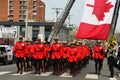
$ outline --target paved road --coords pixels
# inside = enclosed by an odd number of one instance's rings
[[[21,76],[20,74],[16,74],[16,65],[14,64],[4,65],[0,64],[0,80],[120,80],[120,77],[116,75],[119,73],[117,72],[120,72],[119,70],[115,69],[115,74],[114,78],[111,78],[107,77],[109,74],[108,67],[106,63],[106,58],[104,61],[103,69],[102,67],[101,75],[97,75],[93,74],[94,72],[94,63],[92,59],[87,66],[88,67],[83,68],[77,76],[73,77],[68,74],[69,73],[65,73],[63,74],[58,76],[52,75],[50,74],[53,72],[49,72],[43,73],[40,75],[33,74],[33,72],[24,72]]]

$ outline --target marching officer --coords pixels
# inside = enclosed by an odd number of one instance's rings
[[[29,59],[28,54],[29,56],[28,52],[28,48],[29,40],[27,38],[24,42],[26,46],[26,48],[24,54],[25,52],[24,63],[24,71],[26,71],[27,73],[28,69],[27,68],[29,64]]]
[[[36,43],[35,41],[34,48],[34,52],[33,57],[35,61],[35,72],[36,74],[40,74],[41,72],[40,71],[42,68],[43,67],[42,62],[44,60],[45,48],[46,48],[44,44],[41,43],[41,39],[39,38],[38,38]]]
[[[78,59],[78,67],[77,65],[78,68],[78,72],[80,70],[83,58],[82,55],[83,57],[83,50],[82,41],[78,41],[77,44],[77,46],[76,46],[79,51],[77,55]]]
[[[32,40],[28,42],[26,53],[26,57],[27,67],[26,71],[31,71],[33,66],[33,60],[32,62],[33,57],[32,56],[34,52],[33,44]]]
[[[46,73],[45,72],[45,69],[47,61],[46,57],[47,55],[46,50],[47,52],[47,46],[46,41],[42,41],[42,43],[40,44],[44,45],[45,49],[44,50],[44,57],[42,61],[42,72]]]
[[[53,74],[58,75],[60,74],[59,67],[59,65],[62,54],[63,47],[59,42],[57,37],[55,37],[54,40],[54,42],[50,45],[49,52],[52,52],[51,59],[52,59],[53,71],[54,69]]]
[[[26,48],[26,45],[24,41],[23,43],[23,39],[22,35],[20,35],[19,40],[19,41],[15,43],[13,50],[15,53],[16,60],[17,70],[18,68],[17,73],[21,72],[19,73],[22,74],[23,72],[24,59],[26,50],[25,52]]]
[[[63,71],[67,71],[66,70],[68,66],[68,60],[67,62],[68,55],[68,51],[69,49],[68,44],[65,40],[65,42],[63,42],[63,57],[62,55],[63,60],[62,64],[63,68]]]
[[[70,45],[70,47],[68,51],[68,61],[70,70],[70,74],[74,77],[76,74],[76,70],[78,59],[77,55],[79,51],[77,48],[76,46],[75,48],[75,42],[71,42]]]
[[[84,51],[84,64],[85,66],[88,62],[89,63],[90,50],[90,48],[87,44],[87,42],[86,42],[83,47]]]
[[[44,63],[46,63],[45,67],[45,71],[49,71],[50,68],[52,63],[51,58],[51,54],[49,53],[49,49],[48,45],[46,45],[45,54],[46,62]]]
[[[95,63],[95,74],[100,74],[101,69],[102,69],[104,57],[105,51],[104,46],[101,45],[101,41],[99,40],[98,40],[96,45],[94,46],[93,51],[93,55],[92,55],[94,59]]]

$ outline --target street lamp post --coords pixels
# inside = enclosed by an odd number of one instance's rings
[[[28,39],[28,0],[26,0],[26,18],[25,23],[26,27],[25,38],[26,39]]]
[[[45,6],[39,6],[35,8],[33,8],[33,9],[28,11],[28,0],[27,1],[26,5],[27,3],[26,13],[25,26],[26,26],[25,39],[28,39],[28,13],[39,7],[41,8]]]
[[[68,35],[69,33],[68,38],[69,42],[71,38],[70,37],[70,31],[71,27],[70,29],[71,23],[71,16],[73,15],[68,15],[68,23],[69,21],[68,30]]]
[[[74,15],[69,15],[68,17],[69,27],[70,29],[71,24],[71,20],[72,18],[70,17]]]

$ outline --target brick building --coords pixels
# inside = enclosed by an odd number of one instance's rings
[[[23,35],[24,38],[26,38],[26,31],[27,29],[28,33],[27,37],[33,40],[37,40],[36,39],[40,33],[41,34],[44,35],[45,40],[47,40],[54,24],[56,23],[54,22],[49,22],[45,21],[45,6],[44,2],[41,1],[41,0],[0,0],[0,42],[1,40],[0,44],[5,44],[5,43],[7,44],[13,42],[13,40],[18,40],[19,36],[19,35]],[[60,30],[59,37],[61,41],[69,40],[68,39],[68,30],[70,30],[63,25],[62,29]],[[28,3],[28,22],[25,21],[26,18],[27,2],[28,1],[29,5]],[[10,32],[12,31],[8,29],[14,29],[15,27],[15,32]],[[26,23],[28,23],[27,28],[26,27]],[[13,36],[15,37],[10,37]]]
[[[45,5],[41,0],[0,0],[0,21],[12,21],[14,22],[25,21],[26,15],[27,1],[28,1],[28,20],[35,22],[45,21]]]

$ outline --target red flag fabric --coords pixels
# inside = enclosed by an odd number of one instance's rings
[[[76,36],[76,38],[87,39],[102,40],[107,40],[109,33],[112,20],[114,9],[116,1],[117,0],[86,0],[85,7],[83,14],[82,19],[79,26]]]

